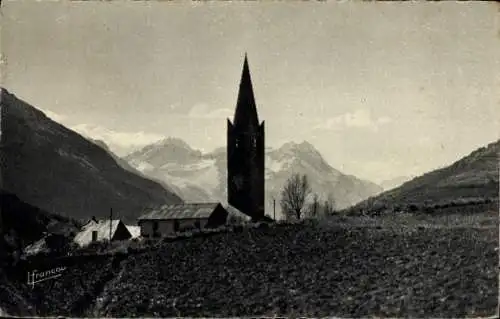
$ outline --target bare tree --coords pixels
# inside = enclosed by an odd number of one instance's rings
[[[303,210],[306,198],[311,192],[310,184],[306,175],[294,174],[287,181],[284,188],[281,193],[281,198],[280,203],[283,213],[287,216],[294,214],[297,219],[300,220]]]
[[[309,214],[311,218],[315,218],[318,217],[319,212],[320,208],[319,197],[317,193],[314,193],[312,197],[312,203],[310,204],[309,213]]]
[[[327,200],[325,200],[324,205],[324,215],[330,215],[334,213],[335,209],[335,201],[332,194],[329,194]]]

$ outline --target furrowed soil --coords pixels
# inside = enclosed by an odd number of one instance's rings
[[[19,287],[29,302],[37,305],[36,312],[40,315],[59,315],[97,317],[165,317],[268,316],[281,315],[285,316],[400,317],[468,317],[491,316],[496,313],[498,298],[498,216],[493,213],[474,218],[474,223],[467,217],[439,218],[400,216],[381,219],[342,217],[316,223],[249,228],[171,242],[161,241],[133,253],[121,254],[75,262],[61,278],[39,284],[34,289]]]
[[[372,316],[459,317],[468,316],[475,317],[495,314],[498,298],[498,227],[426,227],[422,224],[404,228],[332,223],[324,226],[300,225],[277,226],[264,229],[246,229],[238,233],[228,233],[176,242],[164,243],[157,249],[132,256],[123,262],[121,276],[106,290],[99,316],[218,316],[275,315],[340,316],[359,317]]]

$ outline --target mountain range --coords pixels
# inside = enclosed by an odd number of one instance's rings
[[[400,186],[382,193],[358,204],[350,209],[355,210],[365,208],[416,205],[421,206],[444,205],[452,203],[480,203],[485,201],[494,202],[499,200],[499,167],[500,139],[483,147],[479,148],[448,166],[429,172],[404,183]]]
[[[104,142],[84,137],[48,118],[45,114],[2,88],[1,97],[1,132],[0,149],[2,190],[18,197],[22,201],[48,212],[79,219],[92,217],[108,217],[112,207],[115,217],[133,223],[145,207],[180,202],[226,201],[226,150],[223,146],[207,154],[195,149],[179,138],[168,138],[140,149],[122,159],[111,152]],[[272,215],[274,198],[278,217],[280,213],[279,194],[286,180],[293,173],[307,174],[313,190],[323,200],[330,198],[334,201],[336,209],[343,209],[353,205],[359,207],[377,204],[392,205],[408,205],[414,203],[444,203],[456,200],[472,201],[482,199],[498,199],[498,155],[500,148],[500,140],[478,149],[447,167],[441,168],[405,182],[409,177],[403,177],[383,183],[386,192],[378,185],[341,172],[330,166],[309,142],[298,143],[290,142],[279,147],[266,149],[266,213]]]
[[[0,146],[2,177],[2,189],[19,197],[22,201],[40,208],[48,212],[79,219],[92,217],[108,217],[111,208],[115,217],[134,224],[142,210],[148,206],[182,202],[181,198],[160,184],[145,177],[111,153],[102,143],[95,143],[52,120],[43,113],[2,88],[1,99],[1,141]]]
[[[170,137],[147,146],[123,158],[131,165],[148,177],[160,179],[185,200],[191,202],[215,200],[225,202],[227,182],[226,168],[227,164],[226,149],[222,147],[206,154],[192,148],[183,140]],[[346,175],[330,166],[316,149],[308,142],[297,143],[289,142],[276,149],[270,148],[266,149],[265,167],[266,213],[272,216],[273,208],[272,198],[276,198],[276,209],[279,216],[279,194],[286,180],[293,173],[306,174],[309,178],[313,192],[317,193],[321,199],[325,200],[329,197],[334,200],[336,208],[345,208],[382,191],[381,187],[371,182],[363,180],[351,175]]]

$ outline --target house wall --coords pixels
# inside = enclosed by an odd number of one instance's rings
[[[158,223],[158,227],[157,231],[161,236],[165,236],[174,233],[174,224],[175,220],[156,220]],[[144,220],[140,222],[141,236],[146,237],[153,237],[153,232],[154,234],[153,228],[154,220]],[[200,227],[205,229],[208,219],[178,219],[180,229],[188,227],[195,227],[195,222],[198,221],[200,222]]]
[[[219,204],[213,212],[208,220],[209,227],[218,227],[225,224],[227,220],[228,212]]]
[[[200,228],[205,228],[208,221],[208,217],[207,219],[191,219],[179,220],[179,225],[182,230],[182,228],[191,227],[195,227],[195,223],[197,220],[200,224]]]

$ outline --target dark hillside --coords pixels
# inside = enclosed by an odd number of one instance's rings
[[[181,199],[155,182],[122,168],[106,150],[50,119],[41,112],[3,89],[1,97],[2,109],[1,123],[2,131],[0,149],[2,161],[2,174],[3,188],[7,191],[15,194],[24,201],[47,211],[79,219],[94,216],[107,218],[112,207],[116,216],[128,222],[135,222],[142,209],[147,206],[169,203],[180,203]]]
[[[498,201],[499,191],[499,160],[500,140],[475,150],[467,156],[446,167],[438,169],[415,178],[392,190],[386,192],[362,202],[347,210],[352,212],[363,210],[382,210],[386,209],[403,210],[412,205],[419,207],[431,207],[439,209],[447,205],[456,206],[467,204],[478,204],[489,203]]]
[[[78,223],[74,220],[55,214],[49,213],[41,209],[28,204],[20,200],[16,195],[0,190],[0,206],[3,224],[2,225],[4,233],[15,233],[19,238],[24,246],[33,241],[40,239],[45,232],[54,232],[68,234],[79,229]]]
[[[0,189],[0,215],[2,222],[0,232],[0,309],[3,309],[10,314],[29,315],[34,315],[34,310],[26,298],[27,296],[25,288],[26,273],[22,268],[22,261],[19,259],[25,246],[43,237],[45,233],[57,233],[67,236],[69,241],[71,233],[76,231],[78,226],[76,222],[55,214],[51,214],[23,202],[16,196]]]

